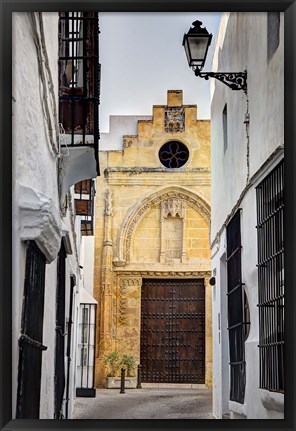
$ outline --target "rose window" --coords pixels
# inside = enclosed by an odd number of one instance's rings
[[[189,152],[187,147],[182,143],[178,141],[169,141],[160,148],[159,153],[159,158],[161,162],[165,167],[170,168],[179,168],[183,166],[187,161],[189,157]]]

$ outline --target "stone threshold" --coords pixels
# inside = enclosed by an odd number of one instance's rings
[[[142,387],[143,389],[147,388],[151,388],[174,389],[183,389],[181,388],[188,389],[207,389],[207,386],[204,384],[197,384],[177,383],[142,383]]]

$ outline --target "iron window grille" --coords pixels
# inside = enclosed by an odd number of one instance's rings
[[[256,190],[257,196],[257,226],[258,248],[258,280],[259,334],[260,380],[260,387],[271,391],[284,392],[284,242],[283,227],[284,205],[283,197],[284,181],[284,163],[283,159],[259,185]]]
[[[81,234],[87,236],[94,234],[94,210],[95,188],[95,184],[94,180],[85,180],[75,184],[74,188],[75,196],[75,209],[76,215],[81,216]]]
[[[240,403],[244,403],[246,375],[245,356],[245,346],[244,344],[246,333],[245,327],[250,323],[244,321],[244,283],[242,283],[241,256],[241,237],[240,214],[240,210],[238,210],[228,225],[226,230],[227,238],[227,286],[228,308],[228,324],[229,344],[230,366],[230,400]]]
[[[95,397],[95,357],[96,323],[96,304],[82,303],[80,306],[79,329],[78,340],[78,359],[77,380],[78,386],[76,389],[76,396],[81,397]]]
[[[42,352],[48,348],[42,344],[43,336],[44,304],[45,274],[46,261],[45,257],[34,241],[27,241],[25,276],[23,304],[22,310],[21,331],[21,335],[19,339],[19,356],[16,419],[39,419],[42,357]]]
[[[170,168],[179,168],[183,166],[187,161],[189,157],[189,151],[187,147],[181,142],[177,141],[169,141],[162,146],[159,151],[159,158],[161,162],[165,167]]]
[[[250,330],[250,311],[248,298],[246,292],[244,288],[243,299],[243,312],[244,330],[244,340],[246,341],[247,337],[248,338]]]
[[[66,281],[65,277],[66,273],[66,257],[67,257],[65,248],[62,241],[58,257],[57,272],[56,306],[56,335],[55,358],[55,406],[54,419],[64,419],[63,409],[65,382],[65,337],[66,333],[65,310],[65,295]]]
[[[89,325],[89,312],[88,308],[84,307],[82,309],[82,324],[81,339],[81,343],[86,344],[87,344],[88,339]]]
[[[93,145],[97,164],[97,172],[99,176],[98,146],[99,134],[99,119],[100,85],[99,42],[99,27],[98,12],[61,12],[59,15],[59,120],[63,127],[66,134],[70,134],[71,140],[68,146]]]
[[[74,287],[76,284],[76,277],[72,274],[70,277],[70,287],[69,314],[67,322],[67,335],[66,333],[67,341],[66,353],[67,359],[67,372],[65,394],[65,419],[68,419],[69,413],[70,389],[70,371],[73,366],[72,354],[73,334],[72,336],[73,319]]]

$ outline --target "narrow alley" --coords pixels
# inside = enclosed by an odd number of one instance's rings
[[[293,124],[284,86],[287,76],[295,75],[286,67],[284,38],[291,21],[276,5],[272,11],[252,12],[105,12],[97,2],[92,10],[63,10],[47,13],[40,10],[15,11],[9,19],[9,39],[2,46],[13,46],[12,67],[12,87],[6,87],[10,99],[4,104],[12,114],[12,146],[7,142],[5,165],[11,164],[13,176],[5,174],[3,191],[12,187],[11,201],[2,201],[6,213],[3,230],[10,247],[4,246],[5,265],[3,310],[9,314],[3,320],[3,357],[7,362],[3,392],[8,413],[12,420],[130,419],[175,420],[206,419],[290,420],[289,403],[293,403],[285,391],[292,382],[284,358],[295,364],[291,347],[285,350],[287,319],[293,278],[288,278],[288,301],[285,295],[286,262],[294,262],[293,247],[285,242],[294,239],[286,220],[294,220],[289,197],[295,182],[286,179],[296,172],[286,145],[286,113]]]
[[[144,388],[142,389],[132,389],[128,390],[122,395],[118,389],[96,389],[96,398],[76,398],[74,408],[74,415],[73,419],[173,419],[214,419],[212,412],[212,399],[211,390],[206,388]]]

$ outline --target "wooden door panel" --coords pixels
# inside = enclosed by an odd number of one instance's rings
[[[197,383],[204,383],[205,367],[205,292],[203,279],[193,280],[155,280],[143,280],[142,293],[141,328],[141,358],[143,382]]]

